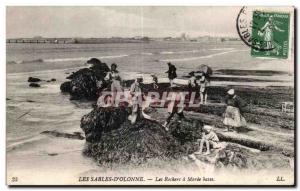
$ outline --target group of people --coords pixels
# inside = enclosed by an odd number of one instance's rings
[[[188,83],[189,87],[196,88],[198,87],[200,95],[200,103],[203,104],[207,104],[207,87],[209,84],[209,76],[207,75],[203,72],[196,76],[195,73],[196,72],[191,72],[190,75],[191,76]],[[173,87],[175,86],[174,81],[177,77],[176,68],[172,63],[168,62],[168,71],[164,72],[168,74],[169,82],[170,82],[170,86]]]
[[[190,73],[191,76],[188,83],[190,87],[196,88],[198,87],[200,95],[200,103],[203,104],[207,104],[207,88],[209,84],[210,81],[208,76],[203,73],[199,76],[196,76],[194,71]]]
[[[238,127],[246,126],[246,121],[243,116],[242,109],[245,105],[239,96],[237,96],[234,89],[230,89],[227,93],[225,100],[227,106],[225,111],[224,116],[223,124],[227,127],[227,131],[238,130]],[[150,105],[149,102],[141,106],[139,100],[142,96],[143,92],[142,86],[143,80],[143,76],[137,76],[134,83],[130,86],[130,94],[132,98],[132,114],[127,118],[134,124],[141,113],[144,118],[150,119],[151,117],[144,113],[144,109]],[[216,134],[213,130],[213,126],[204,125],[202,138],[199,142],[200,149],[194,154],[202,154],[203,148],[205,144],[206,148],[206,153],[204,154],[209,154],[211,148],[220,148],[219,140]],[[205,75],[195,76],[195,72],[190,72],[191,77],[188,83],[190,87],[198,87],[200,95],[200,104],[207,104],[207,88],[209,81]],[[117,69],[117,66],[114,62],[111,66],[111,70],[106,74],[105,80],[109,80],[111,83],[111,97],[113,104],[115,100],[117,92],[123,91],[121,84],[121,78]],[[176,105],[183,97],[180,92],[174,92],[174,97],[178,101],[168,106],[168,111],[169,115],[163,125],[163,126],[167,132],[169,130],[168,126],[171,120],[176,113],[179,117],[179,120],[183,119],[184,117],[183,111],[185,107],[180,107]],[[174,65],[169,62],[168,64],[169,70],[165,72],[168,73],[168,77],[170,81],[170,87],[173,88],[177,86],[174,83],[174,79],[177,78],[176,69]],[[158,90],[158,80],[156,76],[152,74],[153,82],[153,88]]]

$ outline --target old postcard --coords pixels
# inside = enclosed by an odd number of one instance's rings
[[[6,11],[6,129],[6,173],[8,185],[194,185],[261,186],[295,186],[295,110],[294,31],[295,7],[270,7],[238,6],[234,7],[166,6],[110,6],[52,6],[7,6]]]

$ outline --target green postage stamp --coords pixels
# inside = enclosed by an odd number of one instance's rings
[[[275,12],[253,11],[252,30],[252,43],[251,54],[252,56],[263,57],[288,58],[289,50],[289,38],[290,14],[288,13]]]

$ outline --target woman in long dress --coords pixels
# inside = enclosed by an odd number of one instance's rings
[[[269,50],[274,49],[278,49],[277,45],[276,47],[273,39],[274,33],[275,30],[280,32],[284,32],[285,31],[281,29],[276,25],[275,24],[273,20],[273,16],[270,16],[268,20],[258,33],[258,34],[263,36],[264,40],[264,41],[266,44],[266,49]],[[267,54],[269,54],[269,51],[267,51]]]
[[[234,129],[238,130],[239,127],[243,127],[247,125],[246,121],[242,114],[241,109],[244,105],[242,102],[241,98],[236,95],[234,89],[230,89],[227,93],[228,94],[225,101],[227,107],[225,111],[225,117],[223,123],[227,126],[227,130],[230,131],[230,128],[234,128]]]

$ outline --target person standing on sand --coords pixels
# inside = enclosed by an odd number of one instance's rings
[[[176,71],[176,67],[172,64],[170,63],[172,62],[169,62],[167,63],[169,68],[168,71],[164,72],[167,73],[168,73],[168,77],[170,81],[170,86],[173,87],[173,81],[177,76]]]
[[[227,130],[230,131],[230,128],[236,128],[234,129],[238,130],[237,128],[246,126],[247,124],[245,119],[242,114],[241,109],[241,108],[245,106],[242,101],[241,98],[236,95],[235,96],[235,91],[234,89],[230,89],[227,93],[227,95],[225,101],[227,107],[225,111],[223,124],[227,126]]]
[[[111,83],[112,100],[113,105],[115,102],[116,96],[118,92],[123,92],[122,87],[120,81],[121,83],[121,79],[119,73],[117,69],[117,66],[114,62],[112,65],[111,63],[111,68],[110,72],[108,72],[105,78],[105,80],[109,80]]]

